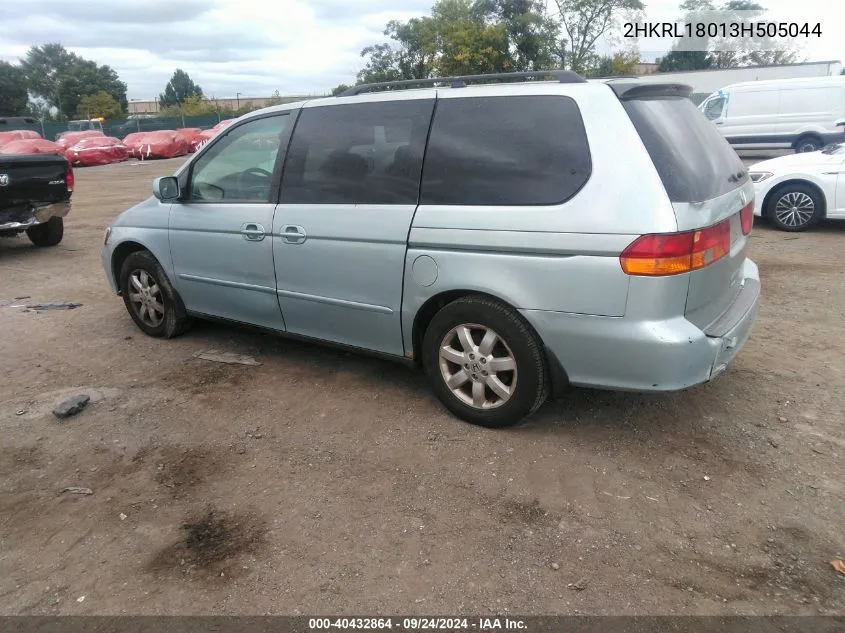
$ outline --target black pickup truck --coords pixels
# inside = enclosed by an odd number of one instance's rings
[[[72,168],[63,157],[51,155],[0,155],[0,237],[10,237],[25,231],[31,242],[37,246],[54,246],[61,242],[63,235],[63,219],[70,211],[74,179]]]

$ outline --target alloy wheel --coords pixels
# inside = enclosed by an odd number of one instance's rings
[[[439,349],[439,365],[442,378],[455,397],[471,407],[478,409],[490,409],[500,407],[509,401],[515,390],[517,381],[517,364],[513,352],[501,336],[493,330],[485,326],[477,324],[462,324],[453,328],[444,336]]]
[[[775,214],[777,218],[783,225],[791,227],[799,227],[809,223],[813,216],[815,211],[815,205],[812,198],[805,193],[799,191],[786,193],[777,202],[775,209]]]
[[[161,290],[154,277],[145,270],[139,269],[131,272],[129,278],[130,287],[129,292],[130,303],[138,318],[145,324],[151,327],[158,327],[164,321],[165,311]]]

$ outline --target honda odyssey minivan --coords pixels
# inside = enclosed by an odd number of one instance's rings
[[[121,214],[106,232],[102,260],[109,281],[139,328],[150,336],[172,337],[184,331],[192,318],[208,317],[258,326],[290,336],[343,346],[422,366],[442,404],[461,419],[492,428],[516,424],[566,385],[640,391],[677,391],[712,379],[723,371],[750,336],[760,291],[757,267],[747,256],[754,209],[753,185],[735,152],[689,99],[690,87],[621,80],[593,84],[570,72],[553,71],[359,85],[341,95],[272,107],[244,116],[209,143],[172,176],[155,180],[152,197]]]

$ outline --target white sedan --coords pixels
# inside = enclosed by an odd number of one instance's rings
[[[748,168],[755,187],[755,214],[769,220],[776,228],[786,231],[803,231],[824,218],[845,219],[845,142],[829,145],[820,151],[792,154],[757,163]]]

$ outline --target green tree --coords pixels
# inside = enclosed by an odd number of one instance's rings
[[[0,61],[0,115],[19,115],[25,113],[27,109],[28,100],[27,79],[24,71],[19,67],[4,61]]]
[[[181,112],[186,116],[200,116],[210,114],[214,112],[214,105],[206,100],[199,94],[194,94],[187,97],[181,104]]]
[[[595,66],[586,72],[586,76],[597,77],[623,76],[635,74],[636,66],[640,60],[638,52],[626,51],[606,56],[599,57]]]
[[[659,59],[658,72],[684,71],[708,69],[712,67],[713,63],[713,57],[706,51],[683,51],[674,49]]]
[[[506,28],[502,22],[489,23],[483,5],[469,0],[440,0],[431,8],[438,54],[435,65],[440,76],[502,72],[512,70]]]
[[[277,89],[266,102],[264,107],[268,107],[272,106],[281,105],[283,101],[280,94]]]
[[[488,21],[502,22],[505,28],[509,57],[509,67],[515,71],[547,70],[555,67],[559,56],[557,41],[560,26],[547,12],[546,3],[540,0],[480,0]]]
[[[107,65],[102,66],[68,51],[60,44],[51,43],[40,46],[32,46],[21,61],[21,67],[26,74],[29,90],[34,95],[59,111],[60,116],[70,116],[76,112],[82,97],[95,94],[101,90],[106,92],[119,103],[123,110],[127,108],[126,86],[112,68]]]
[[[62,45],[55,43],[39,46],[33,46],[28,50],[26,55],[21,61],[21,67],[24,71],[27,78],[29,89],[33,94],[46,102],[49,106],[56,107],[61,115],[63,110],[60,103],[59,90],[61,81],[78,57],[67,51]]]
[[[547,14],[543,0],[436,0],[430,15],[402,22],[394,20],[387,24],[384,33],[388,41],[374,44],[363,49],[364,66],[357,76],[357,84],[428,78],[440,76],[554,68],[559,58],[557,44],[558,24]]]
[[[160,94],[159,101],[163,109],[172,106],[178,105],[184,102],[189,96],[198,95],[201,99],[203,95],[202,90],[190,77],[186,72],[180,69],[176,69],[173,75],[167,84],[163,93]]]
[[[83,119],[102,117],[106,119],[122,118],[123,110],[120,104],[108,93],[101,90],[95,94],[82,97],[77,108],[76,117]]]
[[[582,73],[588,70],[596,56],[595,49],[599,39],[610,34],[617,25],[620,17],[626,12],[643,10],[644,6],[640,0],[555,0],[559,13],[560,20],[566,40],[564,48],[564,63],[571,70]]]
[[[331,96],[337,96],[349,89],[351,86],[342,83],[337,86],[331,90]]]
[[[68,116],[76,113],[83,98],[103,91],[110,95],[119,106],[121,111],[125,111],[127,106],[126,91],[126,85],[120,81],[116,72],[108,66],[99,66],[93,61],[77,58],[74,64],[69,67],[60,81],[58,93],[62,106],[62,112]]]

